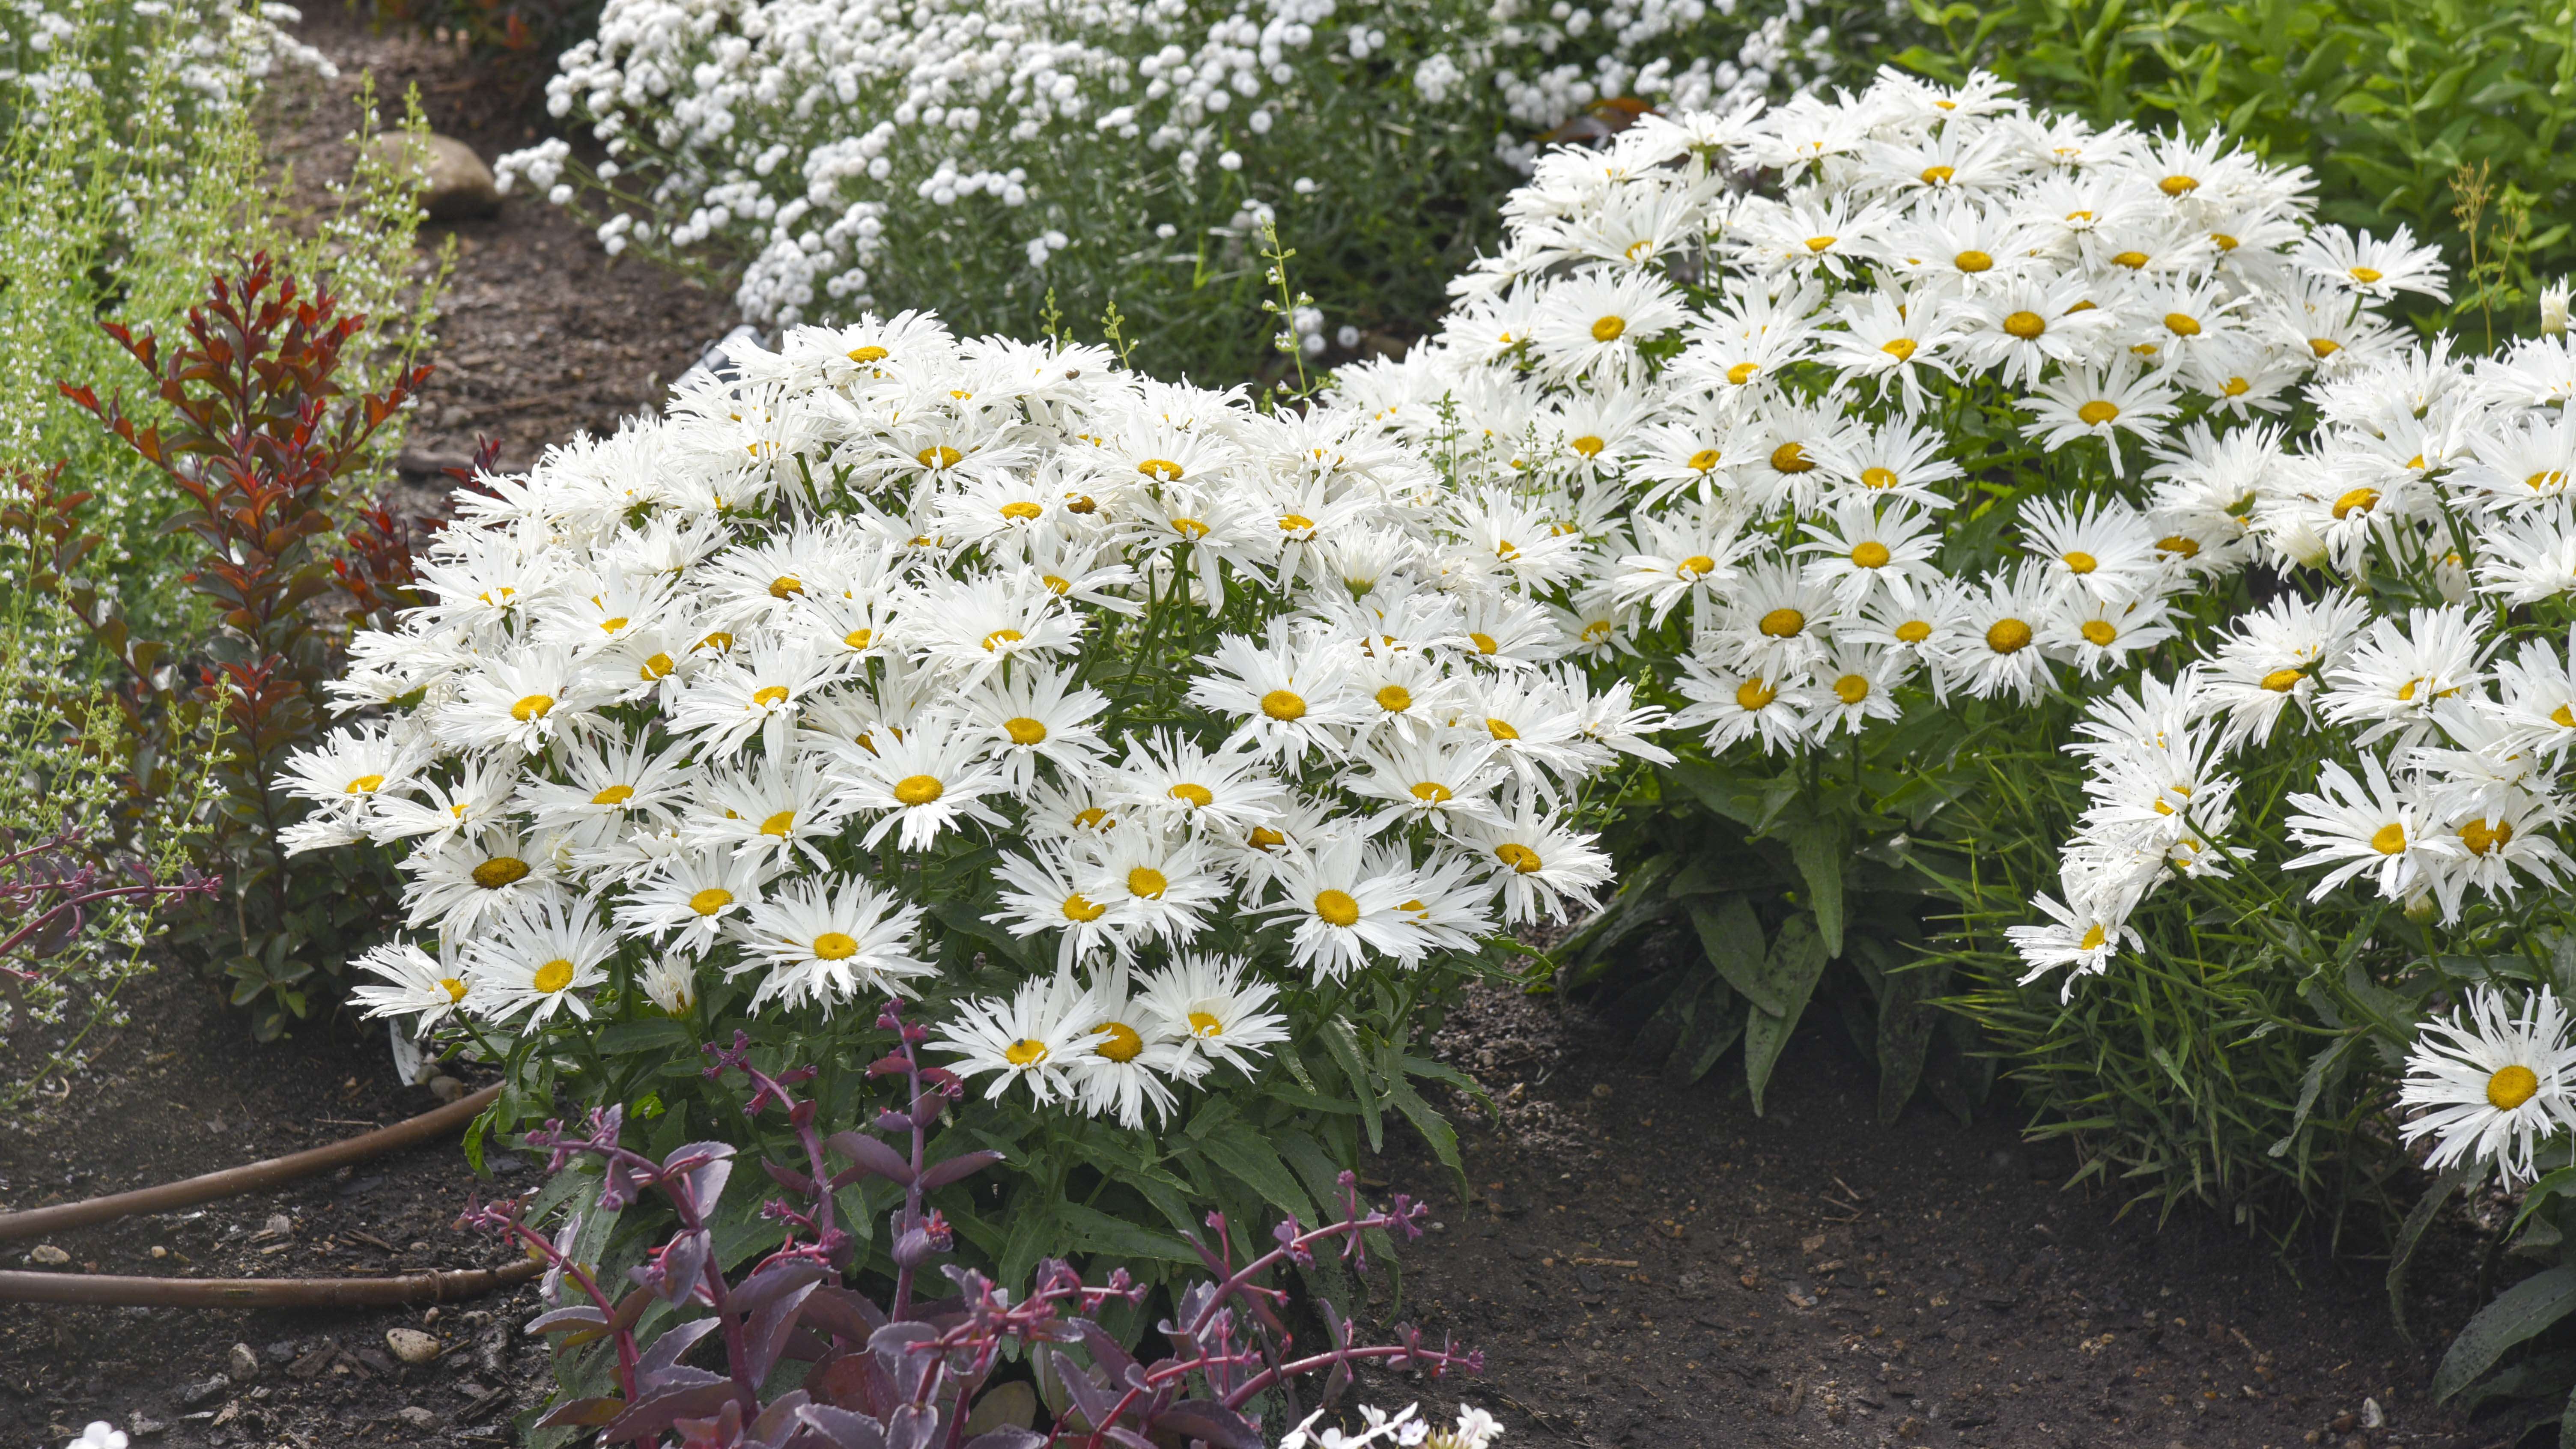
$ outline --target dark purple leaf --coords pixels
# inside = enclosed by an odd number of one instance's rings
[[[811,1177],[784,1167],[775,1162],[764,1159],[762,1163],[763,1168],[774,1181],[793,1192],[810,1195],[816,1191],[816,1184]]]
[[[865,1344],[876,1329],[884,1326],[886,1320],[881,1309],[863,1295],[842,1287],[828,1285],[821,1288],[808,1300],[802,1322],[810,1328],[829,1333],[850,1344]]]
[[[806,1377],[805,1385],[818,1399],[880,1419],[902,1398],[884,1363],[872,1354],[856,1353],[822,1362]]]
[[[809,1281],[772,1298],[746,1325],[746,1358],[744,1367],[751,1382],[762,1382],[775,1365],[786,1340],[796,1323],[804,1302],[814,1290],[815,1284]]]
[[[884,1428],[887,1449],[926,1449],[940,1430],[941,1418],[937,1408],[908,1403],[897,1407],[887,1419]]]
[[[1136,1367],[1135,1361],[1115,1339],[1096,1325],[1085,1321],[1080,1330],[1080,1342],[1095,1362],[1107,1372],[1111,1382],[1126,1382],[1128,1371]]]
[[[692,1366],[673,1364],[639,1374],[639,1380],[648,1395],[702,1387],[712,1383],[730,1383],[725,1375]]]
[[[1149,1433],[1199,1439],[1218,1449],[1264,1449],[1264,1442],[1257,1428],[1233,1410],[1209,1400],[1188,1400],[1174,1404],[1150,1417],[1147,1425]]]
[[[728,1295],[727,1306],[734,1313],[747,1317],[757,1313],[781,1295],[799,1287],[821,1282],[832,1275],[829,1268],[810,1259],[796,1258],[774,1261],[759,1269]]]
[[[541,1315],[529,1323],[525,1331],[531,1335],[547,1333],[575,1327],[602,1327],[608,1320],[597,1307],[585,1304],[560,1308]]]
[[[639,1368],[648,1373],[671,1367],[699,1340],[719,1326],[720,1321],[712,1316],[677,1325],[663,1333],[640,1355]]]
[[[653,1395],[613,1419],[602,1432],[602,1442],[617,1443],[656,1438],[682,1418],[713,1415],[735,1400],[736,1390],[728,1379],[711,1384],[703,1384]]]
[[[856,1131],[845,1131],[826,1138],[826,1144],[860,1167],[901,1185],[909,1185],[914,1181],[915,1175],[909,1161],[881,1139]]]
[[[1002,1161],[1005,1155],[997,1151],[980,1150],[944,1160],[928,1167],[922,1175],[921,1184],[925,1192],[946,1186]]]
[[[800,1408],[795,1417],[795,1428],[780,1449],[884,1449],[886,1438],[878,1420],[833,1406],[809,1403]]]

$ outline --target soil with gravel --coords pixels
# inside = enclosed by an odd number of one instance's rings
[[[1479,989],[1443,1030],[1439,1051],[1492,1090],[1499,1120],[1461,1113],[1471,1199],[1414,1143],[1393,1141],[1379,1176],[1436,1203],[1438,1227],[1404,1254],[1400,1296],[1371,1308],[1486,1351],[1483,1379],[1371,1383],[1377,1402],[1481,1403],[1511,1426],[1510,1444],[1628,1446],[1927,1445],[2468,1449],[2501,1443],[2426,1402],[2429,1352],[2394,1333],[2373,1261],[2283,1258],[2229,1228],[2186,1214],[2164,1224],[2063,1184],[2073,1166],[2060,1150],[2023,1144],[2005,1107],[1970,1126],[1920,1106],[1891,1128],[1876,1123],[1870,1070],[1830,1027],[1800,1034],[1776,1070],[1767,1117],[1753,1114],[1732,1058],[1701,1084],[1675,1089],[1630,1062],[1619,1030],[1550,999]],[[547,1388],[544,1349],[516,1332],[536,1306],[525,1288],[434,1310],[258,1312],[0,1306],[0,1441],[61,1444],[94,1418],[128,1429],[141,1447],[509,1444]],[[611,260],[585,231],[539,199],[513,196],[493,217],[423,228],[424,250],[458,243],[429,384],[402,463],[421,503],[486,435],[520,468],[547,445],[645,409],[734,320],[727,297],[633,259]],[[430,1109],[428,1091],[396,1084],[383,1035],[340,1018],[258,1046],[217,988],[174,966],[127,989],[131,1021],[93,1053],[106,1067],[0,1126],[0,1210],[95,1196],[320,1144]],[[506,1253],[452,1224],[470,1200],[531,1185],[536,1163],[508,1153],[478,1182],[456,1146],[439,1144],[250,1197],[0,1247],[0,1265],[74,1272],[251,1277],[346,1275],[496,1265]],[[384,96],[417,86],[434,127],[490,158],[543,135],[543,112],[456,48],[318,5],[302,33],[336,59],[343,79],[287,78],[271,100],[273,149],[306,179],[345,173],[355,76],[371,69]],[[2479,1239],[2455,1221],[2427,1240],[2412,1316],[2433,1347],[2468,1314]],[[398,1328],[437,1338],[435,1361],[405,1364],[387,1339]]]
[[[1478,988],[1444,1028],[1439,1053],[1490,1089],[1500,1123],[1460,1115],[1472,1202],[1435,1187],[1438,1224],[1405,1258],[1403,1315],[1488,1353],[1486,1377],[1438,1384],[1427,1399],[1484,1404],[1526,1442],[1575,1445],[1848,1446],[1890,1444],[2248,1449],[2502,1444],[2430,1404],[2424,1393],[2437,1349],[2474,1308],[2475,1245],[2464,1224],[2426,1241],[2409,1310],[2423,1343],[2410,1346],[2392,1328],[2378,1263],[2320,1258],[2290,1267],[2271,1248],[2199,1215],[2121,1217],[2109,1198],[2060,1188],[2076,1166],[2065,1149],[2022,1143],[2005,1101],[1972,1126],[1921,1103],[1890,1128],[1875,1120],[1875,1075],[1836,1026],[1800,1032],[1782,1057],[1757,1117],[1732,1055],[1698,1085],[1676,1088],[1628,1059],[1625,1032],[1549,998]],[[1410,1187],[1455,1181],[1418,1151],[1388,1178]]]

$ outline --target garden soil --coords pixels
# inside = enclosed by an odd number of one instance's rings
[[[1798,1036],[1755,1115],[1732,1058],[1701,1084],[1674,1089],[1628,1060],[1619,1033],[1549,999],[1481,989],[1443,1032],[1439,1050],[1493,1093],[1499,1120],[1461,1109],[1470,1197],[1415,1144],[1391,1142],[1382,1182],[1429,1198],[1437,1223],[1364,1317],[1422,1324],[1488,1354],[1482,1379],[1368,1384],[1379,1403],[1484,1404],[1522,1445],[1716,1446],[1934,1444],[2232,1449],[2311,1444],[2476,1449],[2500,1442],[2427,1405],[2427,1354],[2393,1332],[2373,1262],[2283,1258],[2214,1221],[2119,1213],[2115,1197],[2061,1186],[2073,1166],[2061,1151],[2022,1144],[2008,1113],[1965,1126],[1926,1106],[1879,1126],[1869,1070],[1830,1027]],[[94,1418],[126,1428],[143,1448],[509,1445],[513,1421],[544,1396],[544,1350],[517,1332],[536,1302],[528,1287],[438,1309],[238,1312],[0,1306],[0,1443],[59,1445]],[[216,987],[172,967],[128,987],[130,1022],[95,1045],[99,1067],[0,1125],[0,1209],[120,1191],[321,1144],[433,1108],[428,1090],[397,1085],[383,1035],[340,1018],[259,1046]],[[611,262],[584,230],[535,198],[510,198],[495,217],[424,229],[424,248],[458,244],[429,385],[403,463],[422,496],[485,435],[522,467],[545,445],[643,409],[732,321],[725,297],[631,259]],[[441,1143],[277,1190],[0,1247],[6,1267],[209,1277],[331,1276],[495,1265],[508,1255],[453,1222],[469,1202],[532,1185],[540,1163],[501,1153],[478,1181],[455,1146]],[[304,30],[345,73],[280,85],[271,134],[307,184],[346,169],[347,96],[369,68],[385,94],[417,86],[434,127],[491,157],[543,134],[523,76],[496,76],[431,38],[364,30],[338,5],[317,5]],[[2479,1240],[2455,1222],[2438,1229],[2416,1279],[2429,1289],[2472,1282]],[[2459,1286],[2412,1305],[2428,1345],[2466,1316],[2471,1295]],[[429,1334],[436,1358],[405,1363],[387,1337],[396,1328]]]

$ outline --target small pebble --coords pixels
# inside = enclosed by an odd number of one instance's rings
[[[466,1093],[465,1086],[460,1080],[448,1075],[439,1075],[431,1079],[427,1084],[429,1091],[441,1102],[451,1102],[461,1099]]]
[[[60,1266],[70,1262],[70,1256],[63,1248],[50,1244],[40,1244],[29,1252],[28,1257],[31,1262],[46,1266]]]
[[[293,1361],[296,1356],[296,1347],[291,1341],[275,1341],[265,1347],[265,1354],[272,1364],[283,1366]]]
[[[438,1421],[438,1416],[434,1411],[422,1406],[407,1406],[398,1412],[397,1417],[407,1424],[417,1429],[427,1429],[433,1427]]]
[[[131,1437],[139,1439],[157,1436],[166,1431],[166,1424],[137,1410],[129,1419],[128,1426]]]
[[[1602,1083],[1594,1086],[1591,1094],[1598,1100],[1609,1100],[1613,1095],[1613,1089],[1608,1083]]]
[[[228,1357],[228,1369],[236,1382],[248,1382],[257,1378],[261,1370],[261,1363],[255,1352],[245,1343],[236,1343],[231,1347]]]
[[[438,1356],[441,1342],[433,1335],[410,1328],[396,1328],[387,1331],[385,1338],[388,1347],[398,1359],[407,1364],[419,1365],[430,1362]]]
[[[149,1256],[156,1260],[166,1258],[169,1250],[163,1245],[153,1245],[149,1250]]]
[[[291,1234],[293,1230],[292,1220],[287,1214],[278,1213],[270,1216],[264,1224],[262,1231],[266,1236],[279,1237]]]
[[[227,1374],[217,1373],[202,1381],[181,1385],[174,1395],[175,1402],[183,1409],[195,1409],[225,1394],[231,1388],[231,1380]]]

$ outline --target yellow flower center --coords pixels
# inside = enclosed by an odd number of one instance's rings
[[[962,455],[957,449],[944,445],[937,445],[921,450],[917,455],[917,460],[923,468],[938,469],[952,467],[961,460]]]
[[[1375,694],[1375,701],[1384,712],[1399,713],[1408,710],[1412,704],[1412,697],[1404,686],[1391,684],[1378,689]]]
[[[2407,840],[2402,823],[2392,822],[2377,830],[2370,839],[2371,848],[2383,855],[2397,855],[2407,848]]]
[[[1138,867],[1130,870],[1127,879],[1128,892],[1133,896],[1146,899],[1160,899],[1168,888],[1168,880],[1162,873],[1149,867]]]
[[[1215,794],[1206,786],[1191,782],[1181,782],[1170,786],[1167,792],[1168,796],[1197,808],[1205,808],[1213,804]]]
[[[1267,826],[1253,828],[1246,840],[1253,847],[1267,852],[1285,844],[1286,840],[1284,833]]]
[[[982,641],[982,647],[988,652],[995,652],[1001,644],[1020,642],[1026,637],[1022,632],[1014,628],[1005,627],[990,632]]]
[[[1067,895],[1061,906],[1062,914],[1069,920],[1080,923],[1086,923],[1098,920],[1107,913],[1107,907],[1093,902],[1079,891]]]
[[[1300,514],[1288,513],[1281,516],[1278,520],[1278,528],[1284,533],[1291,533],[1310,529],[1314,527],[1313,519]]]
[[[2537,472],[2527,477],[2526,484],[2533,492],[2541,492],[2564,484],[2566,475],[2563,470],[2550,469]]]
[[[486,860],[472,869],[469,875],[477,886],[486,889],[496,889],[516,883],[529,875],[531,867],[523,859],[507,856],[498,856]]]
[[[844,636],[844,645],[853,650],[864,650],[873,643],[873,630],[863,627],[851,631]]]
[[[1588,459],[1598,456],[1606,447],[1606,440],[1598,435],[1587,434],[1573,439],[1570,445],[1577,453]]]
[[[2498,819],[2493,821],[2474,819],[2460,826],[2458,833],[2460,840],[2474,855],[2482,857],[2510,842],[2515,832],[2509,820]]]
[[[1949,165],[1936,165],[1927,167],[1919,173],[1920,179],[1925,185],[1936,186],[1950,181],[1955,174],[1955,169]]]
[[[2046,321],[2040,314],[2026,310],[2019,310],[2008,315],[2003,322],[2003,330],[2014,338],[2026,341],[2038,338],[2046,332]]]
[[[1050,1055],[1048,1048],[1042,1043],[1029,1039],[1021,1039],[1013,1042],[1005,1051],[1004,1056],[1013,1068],[1027,1068],[1044,1062]]]
[[[1771,454],[1770,463],[1776,471],[1789,474],[1801,474],[1816,467],[1816,463],[1796,441],[1780,444]]]
[[[1865,487],[1874,490],[1886,489],[1896,486],[1899,481],[1898,475],[1891,469],[1875,465],[1863,469],[1860,476]]]
[[[1686,461],[1686,466],[1696,472],[1706,473],[1715,468],[1721,460],[1720,450],[1706,447],[1695,452]]]
[[[1954,264],[1959,271],[1972,274],[1982,273],[1991,269],[1994,264],[1993,258],[1987,253],[1972,249],[1959,252],[1954,258]]]
[[[2180,197],[2196,189],[2200,184],[2198,179],[2185,175],[2176,174],[2167,176],[2158,182],[2158,189],[2169,197]]]
[[[1193,1035],[1203,1039],[1222,1036],[1223,1026],[1220,1020],[1212,1014],[1203,1011],[1193,1010],[1186,1016]]]
[[[1872,687],[1869,678],[1856,673],[1849,673],[1838,678],[1832,686],[1834,693],[1845,705],[1858,705],[1869,697]]]
[[[2357,281],[2365,285],[2373,284],[2382,280],[2384,274],[2380,270],[2367,266],[2356,266],[2349,269],[2349,275]]]
[[[759,833],[773,838],[784,839],[792,832],[797,813],[792,809],[777,812],[765,818],[759,827]]]
[[[343,790],[345,794],[371,794],[382,786],[385,777],[380,773],[369,773],[352,778]]]
[[[1261,712],[1268,718],[1289,723],[1302,718],[1307,712],[1306,702],[1294,692],[1284,689],[1275,689],[1264,694],[1260,701]]]
[[[2009,618],[1996,621],[1985,633],[1985,640],[1991,651],[2000,654],[2012,654],[2028,646],[2033,638],[2031,626],[2023,620]]]
[[[2343,520],[2356,510],[2367,512],[2373,508],[2380,496],[2376,490],[2366,487],[2357,487],[2340,496],[2333,505],[2332,516],[2338,520]]]
[[[2198,542],[2187,536],[2173,535],[2157,540],[2155,546],[2161,553],[2186,559],[2196,556],[2200,549]]]
[[[1865,569],[1877,569],[1885,566],[1892,560],[1892,552],[1882,543],[1875,540],[1866,540],[1852,548],[1850,558],[1855,566]]]
[[[784,686],[772,685],[762,687],[754,692],[753,700],[756,705],[773,708],[788,701],[790,691]]]
[[[1065,595],[1070,591],[1071,581],[1058,575],[1046,574],[1041,577],[1042,584],[1052,593],[1059,596]]]
[[[2320,360],[2325,359],[2341,349],[2341,343],[2329,338],[2319,337],[2310,339],[2310,345],[2313,355]]]
[[[693,647],[699,649],[710,649],[719,653],[727,652],[734,646],[735,638],[732,633],[719,630],[708,633]]]
[[[916,774],[900,780],[893,786],[892,794],[900,806],[915,807],[938,801],[944,794],[944,783],[935,777],[927,774]]]
[[[1763,615],[1757,623],[1758,632],[1768,637],[1785,639],[1800,634],[1806,622],[1806,616],[1798,609],[1784,606],[1770,611]]]
[[[1416,800],[1426,804],[1439,804],[1448,802],[1453,799],[1453,793],[1449,788],[1439,782],[1419,782],[1410,787],[1410,792]]]
[[[2098,560],[2091,554],[2080,551],[2071,551],[2061,556],[2069,571],[2079,576],[2088,575],[2098,569]]]
[[[2240,376],[2231,376],[2222,386],[2221,392],[2228,397],[2240,397],[2251,391],[2250,381]]]
[[[645,659],[639,668],[639,678],[650,681],[662,679],[670,674],[676,665],[669,654],[657,651]]]
[[[1071,498],[1066,504],[1067,511],[1086,516],[1095,512],[1098,506],[1095,500],[1087,495],[1078,495]]]
[[[1725,375],[1731,385],[1742,386],[1757,376],[1760,370],[1759,365],[1749,360],[1732,365]]]
[[[772,580],[766,591],[774,598],[784,600],[803,594],[805,590],[802,580],[792,575],[782,575]]]
[[[2562,703],[2552,710],[2549,717],[2552,722],[2566,728],[2576,728],[2576,708],[2572,708],[2569,704]]]
[[[2168,331],[2174,335],[2182,337],[2198,336],[2203,329],[2195,318],[2178,312],[2172,312],[2165,315],[2164,324]]]
[[[1132,1061],[1145,1049],[1141,1035],[1125,1023],[1112,1021],[1093,1028],[1093,1035],[1104,1038],[1092,1047],[1096,1055],[1105,1059],[1121,1063]]]
[[[1074,823],[1083,828],[1089,829],[1102,828],[1107,824],[1114,823],[1103,808],[1095,806],[1078,811],[1073,817]]]
[[[1004,721],[1003,727],[1008,737],[1015,746],[1031,746],[1044,742],[1048,737],[1048,729],[1042,721],[1028,717],[1015,717]]]
[[[1491,656],[1499,651],[1499,642],[1492,636],[1483,632],[1471,631],[1467,637],[1481,655]]]
[[[1359,904],[1353,896],[1337,889],[1326,889],[1315,895],[1312,904],[1316,916],[1332,926],[1347,928],[1356,925],[1361,915]]]
[[[595,793],[591,799],[592,804],[602,806],[614,806],[621,805],[634,796],[634,787],[620,783],[606,787]]]
[[[512,705],[510,712],[514,720],[524,723],[544,718],[557,701],[553,697],[542,694],[532,694],[521,698]]]
[[[1166,483],[1180,481],[1184,475],[1183,466],[1176,461],[1158,458],[1149,458],[1137,464],[1137,472],[1149,478]]]
[[[1529,846],[1515,842],[1507,842],[1496,847],[1495,852],[1497,859],[1510,866],[1516,873],[1525,874],[1535,873],[1542,869],[1543,863],[1536,851]]]
[[[866,364],[883,360],[890,355],[886,348],[874,345],[865,345],[852,349],[846,354],[853,363]]]
[[[1918,644],[1929,638],[1933,628],[1927,620],[1908,620],[1899,624],[1893,632],[1896,639],[1906,644]]]
[[[1778,692],[1758,676],[1747,680],[1738,686],[1734,697],[1740,708],[1749,712],[1761,710],[1776,699]]]
[[[461,1001],[467,992],[467,985],[459,978],[439,978],[436,984],[446,991],[452,1002]]]
[[[708,887],[695,892],[689,897],[688,904],[693,913],[701,917],[712,916],[735,901],[733,893],[723,887]]]
[[[1596,341],[1604,344],[1614,342],[1624,334],[1627,325],[1623,317],[1605,316],[1595,321],[1590,328],[1591,334]]]
[[[1809,236],[1805,241],[1805,245],[1811,254],[1820,254],[1832,247],[1839,238],[1832,235]]]
[[[2146,253],[2131,250],[2114,254],[2109,260],[2114,264],[2130,270],[2142,269],[2151,259]]]
[[[1024,500],[1014,500],[1003,505],[999,511],[1003,518],[1015,521],[1026,521],[1038,519],[1043,516],[1043,508],[1038,504]]]
[[[2304,678],[2303,670],[2296,668],[2282,668],[2269,672],[2259,681],[2260,687],[2270,692],[2285,693],[2295,688]]]
[[[1714,559],[1705,555],[1694,555],[1683,560],[1677,571],[1677,576],[1685,580],[1694,580],[1705,577],[1715,571],[1717,565]]]
[[[1509,722],[1497,717],[1489,717],[1486,722],[1490,738],[1499,741],[1507,741],[1518,740],[1521,736],[1515,727]]]
[[[2114,626],[2103,620],[2095,619],[2084,622],[2080,627],[2080,632],[2087,641],[2098,647],[2107,647],[2115,641],[2118,632]]]
[[[535,990],[549,994],[559,993],[571,983],[576,969],[570,960],[563,958],[554,958],[544,963],[533,973],[531,983]]]
[[[2223,252],[2232,252],[2241,244],[2238,238],[2229,234],[2214,232],[2210,234],[2211,241]]]
[[[2526,1065],[2512,1064],[2499,1069],[2491,1076],[2486,1089],[2487,1100],[2501,1111],[2512,1111],[2530,1100],[2537,1092],[2539,1084],[2536,1073]]]
[[[1901,362],[1907,361],[1917,350],[1918,344],[1914,339],[1899,337],[1882,344],[1880,350]]]
[[[2106,400],[2096,399],[2082,404],[2077,410],[2078,419],[2088,426],[2099,427],[2112,421],[2121,414],[2117,405]]]

